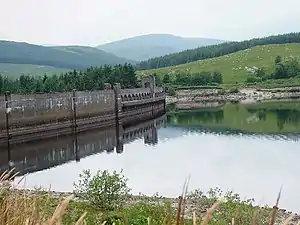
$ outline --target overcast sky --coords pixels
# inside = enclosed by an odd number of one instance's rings
[[[206,37],[230,40],[240,40],[282,33],[300,31],[300,0],[0,0],[1,9],[0,16],[0,39],[8,40],[21,41],[38,44],[77,45],[85,45],[94,46],[100,44],[138,35],[153,33],[167,33],[187,37]]]

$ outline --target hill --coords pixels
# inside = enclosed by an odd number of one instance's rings
[[[222,56],[209,59],[201,60],[176,66],[150,70],[138,71],[139,75],[150,74],[156,73],[161,79],[166,74],[170,74],[170,79],[174,79],[177,73],[189,73],[210,72],[219,71],[223,76],[223,83],[226,84],[244,83],[246,79],[249,75],[249,68],[257,67],[258,68],[264,67],[266,73],[271,73],[274,67],[274,61],[276,56],[287,57],[292,57],[290,56],[299,57],[300,55],[300,44],[296,43],[292,43],[290,44],[278,44],[259,46]]]
[[[60,74],[60,73],[69,71],[70,69],[52,67],[50,66],[41,65],[23,64],[22,64],[1,63],[0,64],[0,74],[4,76],[7,76],[13,78],[19,77],[22,74],[26,75],[29,74],[35,76],[40,75],[44,75],[45,73],[50,74]]]
[[[98,46],[97,48],[111,53],[120,57],[127,58],[132,60],[139,61],[146,60],[155,57],[161,56],[172,53],[183,51],[183,50],[195,48],[200,46],[217,44],[225,41],[222,40],[206,38],[185,38],[173,35],[167,34],[150,34],[148,35],[143,35],[125,39]]]
[[[138,68],[139,70],[148,69],[152,69],[178,65],[195,61],[200,60],[217,57],[243,50],[253,47],[262,45],[275,44],[300,43],[300,32],[296,33],[290,33],[286,34],[269,36],[270,37],[258,38],[252,39],[239,42],[228,42],[215,45],[200,47],[195,49],[187,50],[177,53],[175,53],[160,57],[158,57],[139,63]]]
[[[47,47],[39,45],[35,45],[21,42],[5,41],[0,41],[0,63],[23,64],[40,65],[61,68],[73,69],[76,68],[84,68],[92,66],[97,66],[106,64],[110,65],[121,64],[128,62],[132,63],[132,61],[122,58],[116,56],[110,53],[94,48],[90,47],[78,46],[61,46]]]

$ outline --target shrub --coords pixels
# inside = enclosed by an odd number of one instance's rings
[[[122,174],[122,170],[119,174],[115,171],[111,174],[106,170],[102,171],[98,170],[95,176],[91,176],[90,170],[84,170],[82,174],[79,175],[79,179],[78,183],[74,183],[75,191],[78,197],[89,202],[95,206],[105,211],[110,211],[119,209],[123,207],[125,201],[129,194],[130,190],[127,186],[127,180]]]
[[[238,88],[231,88],[229,91],[229,93],[239,93],[239,92]]]
[[[246,81],[244,82],[247,83],[255,83],[262,82],[263,79],[261,77],[257,77],[251,76],[252,77],[247,77]]]
[[[254,206],[254,199],[243,199],[237,194],[230,191],[223,192],[220,188],[217,187],[209,190],[207,193],[204,193],[200,190],[195,190],[191,192],[187,195],[187,199],[195,203],[197,209],[202,208],[206,209],[211,207],[219,198],[223,199],[219,207],[212,216],[212,220],[210,224],[214,225],[225,224],[232,224],[232,218],[236,219],[234,224],[255,224],[251,221],[253,221],[255,213],[259,208]],[[266,222],[270,213],[271,209],[267,207],[264,208],[260,208],[260,213],[257,217],[258,221],[264,222],[260,224],[267,224]]]
[[[218,84],[222,84],[223,82],[223,78],[222,74],[218,72],[214,72],[212,77],[213,81],[214,82]]]
[[[170,75],[169,74],[165,74],[163,77],[163,83],[166,84],[170,83]]]
[[[155,225],[159,225],[163,224],[164,220],[166,219],[166,215],[168,214],[168,207],[169,203],[165,202],[166,203],[160,203],[157,201],[150,202],[148,201],[141,201],[137,203],[132,205],[125,208],[124,213],[124,214],[127,219],[128,224],[134,225],[147,224],[149,219],[151,220],[150,224]],[[172,215],[176,213],[171,211]]]
[[[206,89],[218,89],[222,90],[222,87],[218,86],[218,84],[211,83],[213,84],[211,85],[203,85],[205,86],[201,85],[188,86],[176,85],[172,85],[171,87],[175,88],[177,90],[191,90]]]
[[[175,96],[176,94],[175,88],[171,87],[168,87],[167,90],[167,94],[170,96]]]
[[[223,89],[219,90],[217,92],[218,95],[223,95],[227,92]]]

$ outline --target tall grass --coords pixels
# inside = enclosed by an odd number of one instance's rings
[[[47,211],[46,213],[47,206],[50,202],[51,196],[50,191],[46,197],[46,201],[43,201],[45,196],[34,195],[30,194],[30,191],[25,191],[21,193],[16,192],[11,184],[13,178],[19,173],[13,173],[13,169],[5,172],[0,176],[0,224],[3,225],[58,225],[62,224],[62,218],[69,203],[73,196],[70,196],[60,201],[52,215],[46,218]],[[86,214],[83,214],[76,223],[76,225],[84,224],[84,218]]]
[[[50,225],[73,224],[77,225],[90,224],[86,219],[88,215],[87,210],[80,215],[76,215],[78,219],[74,223],[64,222],[63,217],[69,213],[67,209],[70,203],[73,199],[72,195],[60,199],[54,210],[49,210],[49,206],[53,205],[53,195],[52,197],[50,191],[46,194],[35,194],[30,191],[24,190],[20,192],[15,191],[12,181],[17,174],[18,173],[13,173],[13,169],[4,173],[0,177],[0,225]],[[162,225],[182,225],[187,223],[185,212],[185,208],[189,179],[187,179],[184,185],[182,193],[179,199],[176,216],[172,213],[171,204],[170,205]],[[193,215],[192,222],[189,221],[188,224],[198,225],[219,224],[225,224],[214,221],[214,215],[222,205],[222,200],[219,199],[213,204],[200,219],[194,210]],[[268,225],[274,225],[279,210],[278,206],[281,194],[281,190],[280,190],[276,203],[271,212],[269,218]],[[260,210],[254,212],[251,225],[259,225],[263,223],[258,221],[258,217]],[[239,224],[239,217],[241,212],[237,209],[235,216],[232,220],[232,225]],[[285,225],[290,224],[294,217],[293,213],[281,224]],[[99,223],[92,223],[95,224],[115,224],[114,222],[106,223],[108,222],[99,219]],[[153,218],[148,217],[147,222],[150,225]]]

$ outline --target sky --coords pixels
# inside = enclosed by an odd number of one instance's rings
[[[153,33],[171,34],[186,37],[199,37],[216,38],[226,40],[242,40],[271,35],[299,31],[300,17],[300,0],[172,0],[0,0],[1,9],[0,18],[0,39],[27,42],[35,44],[56,45],[80,45],[93,46],[135,36]]]

